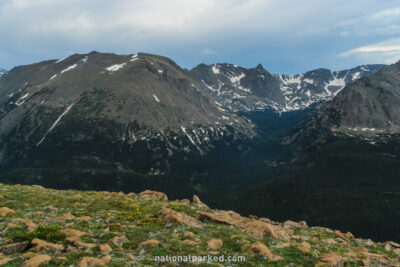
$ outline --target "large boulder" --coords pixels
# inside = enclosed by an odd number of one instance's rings
[[[209,209],[209,207],[204,203],[203,203],[197,195],[193,195],[193,203],[200,207],[200,208]]]
[[[57,254],[63,251],[64,250],[64,246],[60,244],[55,244],[44,241],[37,238],[36,238],[32,240],[31,244],[33,245],[36,252],[47,252],[51,254]]]
[[[214,250],[220,249],[223,245],[223,241],[220,239],[213,239],[209,240],[207,244],[209,248],[213,249]]]
[[[77,267],[96,267],[107,266],[110,264],[111,260],[111,256],[108,255],[103,258],[104,259],[99,258],[87,257],[83,257],[79,263],[78,263]]]
[[[139,194],[143,199],[148,200],[163,201],[167,201],[168,199],[167,195],[161,192],[153,191],[149,190],[145,190]]]
[[[159,217],[165,221],[165,222],[176,223],[180,223],[188,225],[194,227],[203,227],[203,223],[195,218],[194,218],[182,213],[180,213],[176,211],[169,208],[163,208],[159,213]]]
[[[342,262],[343,261],[341,256],[337,253],[330,253],[325,255],[321,258],[321,262],[327,264],[329,266],[337,266],[341,264]]]
[[[1,207],[0,210],[0,217],[7,217],[15,215],[16,213],[15,211],[7,207]]]
[[[13,223],[21,224],[27,231],[31,231],[35,230],[35,229],[37,225],[30,220],[28,219],[26,219],[16,218],[12,220],[12,224]]]
[[[109,254],[112,252],[112,248],[107,244],[101,244],[99,247],[101,253],[104,254],[108,255]]]
[[[265,256],[270,260],[274,261],[278,260],[282,260],[282,257],[274,255],[273,254],[266,245],[260,242],[261,241],[257,241],[250,246],[251,250],[257,255]]]
[[[22,267],[38,267],[43,264],[47,264],[51,261],[51,257],[47,255],[38,255],[31,258],[23,264],[22,263]]]
[[[24,242],[14,243],[6,245],[0,247],[0,252],[6,255],[14,254],[23,252],[27,248],[29,243],[26,241]]]
[[[91,236],[88,233],[79,231],[80,230],[70,229],[64,229],[60,231],[60,232],[64,234],[68,237],[78,237],[87,236],[85,237]]]

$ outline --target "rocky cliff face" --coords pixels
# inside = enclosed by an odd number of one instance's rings
[[[384,66],[382,65],[370,65],[360,66],[349,70],[337,71],[333,72],[326,69],[319,69],[296,75],[283,75],[272,74],[267,71],[260,65],[253,69],[248,69],[229,64],[222,64],[206,65],[202,64],[191,70],[190,73],[193,77],[203,83],[222,108],[235,112],[246,112],[272,109],[278,112],[285,112],[299,110],[307,108],[313,104],[322,102],[331,99],[343,89],[347,84],[351,84],[358,79],[376,72]]]

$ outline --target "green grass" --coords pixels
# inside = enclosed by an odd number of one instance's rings
[[[295,247],[302,241],[292,241],[292,246],[279,249],[275,247],[285,241],[272,238],[265,238],[261,240],[275,255],[283,257],[281,261],[270,261],[264,257],[255,255],[251,250],[250,245],[257,240],[237,227],[217,224],[210,222],[203,222],[203,228],[190,227],[186,225],[165,223],[157,215],[165,203],[171,208],[188,216],[196,217],[198,213],[204,210],[191,203],[187,205],[177,201],[162,202],[158,201],[146,201],[135,195],[129,195],[118,193],[67,190],[63,191],[44,189],[37,187],[0,185],[0,195],[4,196],[0,206],[6,206],[17,211],[15,217],[28,219],[37,224],[36,230],[29,232],[21,226],[7,227],[13,218],[0,217],[0,230],[5,233],[2,243],[11,240],[15,242],[30,241],[35,238],[68,246],[65,235],[60,233],[60,229],[71,228],[88,233],[90,237],[81,237],[81,241],[86,243],[103,244],[108,243],[113,249],[111,266],[140,266],[159,266],[163,264],[152,261],[155,256],[169,255],[184,256],[190,255],[203,256],[216,253],[225,257],[234,256],[246,256],[246,263],[221,263],[227,266],[314,266],[324,254],[336,252],[342,255],[346,260],[346,266],[360,266],[359,260],[347,258],[345,254],[353,249],[345,244],[328,245],[322,241],[329,238],[336,239],[333,234],[322,230],[303,227],[295,228],[293,234],[307,238],[312,247],[310,252],[304,253]],[[66,259],[58,259],[53,256],[51,262],[46,266],[68,266],[76,264],[85,256],[102,258],[99,247],[98,246],[86,251],[81,250],[71,253],[61,253]],[[369,247],[354,239],[352,246],[365,247],[372,253],[387,255],[395,266],[399,263],[394,252],[386,251],[382,245],[378,245]],[[91,216],[91,221],[80,223],[76,220],[56,223],[48,222],[64,214],[72,214],[77,217],[84,216]],[[191,231],[201,242],[196,245],[183,245],[181,241],[192,238],[184,235]],[[224,242],[222,248],[212,251],[206,243],[211,239],[220,239]],[[110,243],[111,238],[126,235],[128,241],[122,245],[122,249]],[[20,258],[21,254],[9,255],[14,259],[4,266],[20,266],[25,260]],[[142,242],[151,239],[160,241],[160,246],[139,247]],[[38,215],[30,216],[30,212],[43,212],[43,216]],[[183,262],[180,266],[192,266]],[[29,246],[27,251],[33,251],[33,247]],[[212,266],[204,263],[197,266]],[[85,203],[85,206],[77,205],[77,203]],[[49,204],[56,209],[48,208]],[[130,259],[131,254],[135,259]]]

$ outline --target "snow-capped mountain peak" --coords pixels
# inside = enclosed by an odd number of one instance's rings
[[[202,82],[217,102],[221,104],[224,109],[234,112],[244,112],[269,109],[273,109],[279,112],[285,112],[307,108],[314,104],[334,97],[338,93],[348,84],[352,83],[358,79],[374,73],[381,69],[385,65],[370,65],[360,66],[349,70],[339,71],[333,71],[325,69],[319,69],[296,75],[272,74],[265,70],[261,64],[252,69],[243,68],[236,65],[228,64],[214,64],[209,66],[202,64],[190,71],[191,75]]]

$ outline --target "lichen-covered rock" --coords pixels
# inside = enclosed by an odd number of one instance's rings
[[[144,199],[147,200],[163,201],[167,201],[168,199],[167,195],[161,192],[154,191],[148,190],[146,190],[138,194]]]
[[[67,240],[65,241],[72,244],[76,247],[85,250],[90,249],[97,246],[97,244],[86,243],[81,241],[79,237],[75,236],[65,239]]]
[[[52,254],[56,254],[61,252],[64,250],[64,246],[60,244],[55,244],[44,241],[37,238],[36,238],[32,240],[31,244],[33,245],[36,252],[46,252]]]
[[[220,249],[223,245],[223,241],[220,239],[213,239],[209,240],[207,244],[209,248],[213,249],[214,250]]]
[[[0,247],[0,252],[6,255],[14,254],[23,252],[28,247],[29,243],[26,241],[24,242],[14,243],[3,246]]]
[[[141,247],[156,246],[160,246],[161,244],[162,243],[158,240],[148,240],[143,242],[138,246]]]
[[[15,211],[7,207],[1,207],[0,210],[0,217],[7,217],[15,215],[16,213]]]
[[[73,229],[64,229],[60,231],[60,232],[64,234],[68,237],[80,237],[84,236],[89,237],[90,235],[88,233]]]
[[[120,248],[122,248],[123,244],[128,241],[127,237],[124,235],[122,236],[113,237],[110,241],[111,243]]]
[[[325,255],[321,258],[321,262],[325,263],[329,266],[338,266],[342,261],[342,257],[337,253],[330,253]]]
[[[21,224],[26,230],[31,231],[35,230],[35,229],[37,225],[30,220],[28,219],[26,219],[16,218],[12,220],[12,224],[13,223]]]
[[[306,242],[302,242],[298,247],[298,249],[302,251],[303,252],[309,252],[311,248],[311,245],[310,244]]]
[[[251,245],[251,250],[257,255],[259,255],[266,256],[268,259],[273,261],[282,260],[282,257],[274,255],[273,254],[268,248],[267,246],[259,241],[257,241]]]
[[[29,259],[29,260],[22,264],[22,267],[38,267],[42,264],[46,264],[50,262],[51,261],[51,257],[47,255],[38,255]]]
[[[103,258],[104,259],[99,258],[89,257],[83,257],[79,263],[78,263],[77,267],[95,267],[108,266],[110,263],[112,258],[108,255]]]
[[[335,230],[334,232],[335,236],[349,243],[351,243],[351,242],[348,236],[342,233],[338,230]]]
[[[265,237],[269,237],[278,238],[285,240],[289,240],[292,233],[292,229],[287,229],[277,225],[270,224],[266,222],[258,220],[253,220],[242,216],[235,212],[231,211],[218,211],[214,213],[202,212],[199,213],[199,220],[203,221],[206,220],[217,223],[229,225],[236,226],[242,229],[242,230],[256,238],[260,239]]]
[[[193,203],[200,207],[200,208],[209,209],[209,207],[201,201],[199,197],[197,195],[193,195]]]
[[[112,251],[112,247],[111,249],[110,245],[106,244],[101,244],[99,247],[101,253],[104,254],[110,254]]]
[[[173,210],[169,208],[163,208],[159,213],[159,217],[165,221],[165,222],[176,223],[180,223],[188,225],[194,227],[203,227],[203,223],[195,218],[194,218],[182,213]]]

